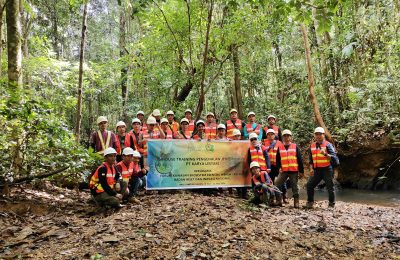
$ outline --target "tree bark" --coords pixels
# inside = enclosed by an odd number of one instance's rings
[[[126,26],[125,9],[123,8],[121,0],[118,0],[119,9],[119,40],[120,56],[121,60],[127,53],[126,48]],[[127,84],[128,70],[128,66],[124,66],[121,70],[121,76],[120,80],[121,82],[122,106],[122,117],[126,123],[127,122],[128,122],[127,106],[128,92]]]
[[[310,101],[312,105],[315,117],[317,124],[325,129],[325,134],[328,140],[333,141],[331,135],[324,122],[319,110],[319,106],[315,96],[314,87],[315,86],[313,70],[311,61],[311,57],[310,48],[308,40],[308,34],[305,25],[301,22],[300,26],[303,37],[304,42],[305,56],[307,69],[308,73],[309,89]]]
[[[6,3],[6,10],[7,32],[7,37],[8,59],[8,83],[10,88],[15,88],[19,94],[19,91],[22,86],[22,59],[21,40],[22,36],[21,29],[20,17],[19,8],[19,0],[8,0]]]
[[[232,58],[234,73],[234,81],[232,93],[233,93],[233,103],[236,109],[238,110],[239,118],[243,118],[243,106],[241,89],[240,68],[240,62],[238,52],[238,47],[236,44],[232,44],[230,47]]]
[[[6,5],[5,0],[0,0],[0,78],[2,74],[2,68],[1,63],[2,65],[3,46],[3,19],[4,11],[6,7]]]
[[[208,10],[207,26],[205,39],[205,43],[203,55],[203,61],[201,73],[200,90],[200,94],[196,111],[196,119],[200,118],[202,112],[204,108],[205,98],[205,93],[204,89],[207,60],[209,45],[209,37],[211,26],[212,20],[212,16],[214,4],[214,0],[211,0],[210,3]]]
[[[81,37],[80,50],[79,71],[79,75],[77,103],[76,125],[75,129],[75,133],[77,142],[81,141],[80,140],[81,121],[82,117],[82,106],[83,78],[83,73],[84,53],[86,35],[87,25],[87,1],[84,5],[83,15],[82,22],[82,28]]]

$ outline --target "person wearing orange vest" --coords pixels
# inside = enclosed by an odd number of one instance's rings
[[[268,174],[271,170],[270,161],[268,154],[267,147],[261,144],[257,137],[257,133],[253,133],[249,134],[250,146],[248,150],[247,161],[249,165],[252,161],[258,162],[262,171],[266,171]]]
[[[126,125],[123,121],[119,121],[116,125],[116,143],[117,159],[116,157],[117,162],[120,162],[122,159],[122,151],[125,147],[129,147],[130,142],[129,141],[130,136],[126,133]]]
[[[141,155],[143,154],[143,150],[140,146],[139,144],[141,131],[141,122],[138,118],[134,118],[132,121],[132,130],[127,134],[128,136],[127,141],[126,139],[125,145],[126,147],[130,147],[134,150],[138,151]],[[140,164],[143,169],[144,166],[143,157],[141,157],[140,160]]]
[[[267,147],[268,155],[270,160],[271,166],[271,171],[269,174],[271,178],[274,183],[276,178],[279,174],[279,169],[277,166],[276,158],[277,156],[278,147],[282,144],[281,141],[275,139],[275,131],[272,129],[268,129],[266,133],[266,135],[267,139],[264,139],[264,146]],[[284,183],[282,187],[279,187],[282,192],[283,203],[287,204],[288,203],[286,195],[287,191],[286,183]]]
[[[109,147],[116,148],[116,137],[114,133],[110,131],[107,131],[108,121],[106,117],[105,116],[101,116],[97,118],[97,123],[99,127],[98,131],[92,133],[90,140],[90,148],[91,146],[94,150],[94,151],[100,154],[103,154],[104,150]]]
[[[243,131],[245,127],[245,122],[241,121],[243,120],[238,119],[238,113],[236,109],[231,109],[230,112],[230,120],[226,121],[227,136],[230,140],[233,136],[233,133],[234,129],[238,129],[242,134],[243,136]]]
[[[168,121],[169,126],[171,129],[174,135],[175,134],[179,131],[179,123],[175,121],[175,117],[174,112],[170,110],[166,114]]]
[[[223,124],[219,124],[217,127],[217,135],[215,139],[216,140],[224,141],[228,141],[229,140],[226,135],[226,126]]]
[[[129,147],[127,147],[123,149],[122,156],[122,161],[119,162],[116,166],[117,170],[120,172],[123,182],[125,183],[124,187],[126,190],[123,200],[125,200],[132,203],[139,203],[138,199],[133,198],[133,195],[131,187],[132,179],[133,172],[136,170],[133,161],[133,155],[136,153],[140,155],[138,152]]]
[[[266,171],[262,171],[258,162],[254,161],[250,163],[250,169],[252,176],[252,184],[254,196],[253,203],[258,204],[262,202],[270,206],[282,206],[281,191],[275,186],[273,184],[272,180]]]
[[[265,126],[263,130],[264,136],[265,139],[266,137],[266,133],[268,130],[269,129],[273,129],[275,133],[275,139],[280,141],[282,140],[281,131],[280,127],[276,125],[276,117],[273,115],[269,115],[267,118],[268,126]]]
[[[168,120],[166,118],[162,118],[160,121],[160,124],[161,128],[163,131],[165,135],[165,138],[163,139],[169,139],[167,140],[173,139],[173,134],[174,136],[173,132],[169,126]]]
[[[323,179],[325,183],[328,191],[329,201],[329,207],[335,207],[335,197],[333,179],[334,175],[331,161],[337,162],[333,165],[337,165],[339,161],[333,145],[329,142],[325,140],[325,130],[321,127],[317,127],[314,132],[315,142],[312,143],[310,149],[310,176],[306,185],[307,189],[307,201],[306,208],[312,208],[314,203],[314,189]]]
[[[253,112],[249,112],[247,118],[248,116],[248,123],[245,125],[243,134],[245,139],[249,138],[249,134],[254,132],[255,133],[256,133],[258,137],[257,137],[259,141],[261,141],[263,137],[263,135],[262,126],[259,124],[255,122],[255,113]]]
[[[192,135],[195,129],[195,122],[192,117],[192,110],[190,109],[186,109],[185,112],[185,118],[188,119],[189,122],[188,131],[190,131],[190,136]]]
[[[209,139],[205,132],[205,122],[202,120],[198,120],[196,123],[196,127],[197,131],[196,132],[192,137],[192,139],[197,140],[209,140]]]
[[[191,132],[187,129],[189,129],[189,120],[186,118],[182,118],[180,122],[180,131],[177,132],[176,135],[175,139],[191,139]]]
[[[211,112],[209,112],[206,117],[207,119],[205,123],[205,129],[204,131],[206,135],[208,140],[213,140],[216,138],[217,132],[217,125],[215,122],[215,117],[213,113]]]
[[[140,188],[145,188],[148,170],[144,168],[140,165],[140,161],[141,155],[135,151],[133,155],[133,159],[134,169],[131,180],[131,191],[134,196],[136,196],[139,189]]]
[[[140,138],[139,144],[143,149],[144,165],[147,166],[147,151],[148,153],[147,147],[147,143],[149,139],[165,139],[165,135],[163,131],[162,131],[157,123],[156,119],[153,117],[149,117],[147,120],[147,130],[141,133]]]
[[[294,201],[294,207],[299,209],[299,194],[298,179],[303,178],[304,174],[304,169],[302,159],[301,152],[298,146],[294,143],[292,143],[292,131],[285,129],[282,134],[283,138],[283,142],[279,145],[276,157],[277,167],[281,170],[276,180],[275,185],[280,187],[289,179],[291,183],[292,190]]]
[[[110,148],[105,149],[103,155],[104,153],[105,162],[100,166],[96,170],[90,179],[89,186],[94,199],[96,202],[103,206],[108,206],[112,207],[117,208],[121,207],[120,201],[121,201],[124,195],[120,193],[126,190],[124,184],[121,180],[120,172],[116,168],[115,162],[117,153],[114,148],[108,147]]]
[[[140,120],[141,124],[141,131],[145,132],[147,129],[147,125],[145,121],[145,115],[143,111],[138,111],[136,115],[139,120]]]

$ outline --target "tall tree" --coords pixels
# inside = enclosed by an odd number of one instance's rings
[[[82,21],[82,26],[81,37],[80,50],[79,71],[78,93],[77,100],[77,104],[76,125],[75,129],[76,139],[78,143],[80,140],[81,118],[82,120],[82,106],[83,78],[83,67],[85,50],[85,45],[87,26],[87,8],[88,4],[89,3],[85,2],[84,7]]]
[[[325,134],[328,140],[332,140],[332,137],[329,131],[326,126],[319,110],[319,107],[318,102],[315,96],[314,85],[315,87],[314,75],[312,66],[310,49],[307,30],[304,24],[302,23],[301,22],[300,27],[303,37],[304,42],[305,56],[308,75],[310,101],[312,105],[316,121],[317,121],[318,125],[324,128],[325,130]]]
[[[238,111],[239,117],[243,119],[243,103],[241,90],[240,71],[240,66],[239,53],[237,44],[233,44],[229,47],[232,55],[232,59],[234,72],[234,82],[232,91],[233,95],[233,105]]]
[[[119,48],[120,58],[123,59],[128,53],[127,49],[126,48],[126,18],[124,4],[123,6],[122,0],[118,0],[119,12]],[[122,117],[127,123],[128,119],[127,109],[126,107],[128,95],[127,81],[128,73],[128,68],[129,67],[124,64],[122,68],[121,69],[121,79],[120,79],[122,99]]]
[[[8,73],[9,87],[17,89],[18,93],[22,85],[22,58],[21,43],[22,35],[21,31],[20,14],[19,0],[6,0],[6,11],[7,33],[8,62]]]

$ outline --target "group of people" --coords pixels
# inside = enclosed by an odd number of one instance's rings
[[[116,124],[115,133],[107,130],[108,122],[107,117],[101,116],[96,120],[100,128],[91,135],[90,145],[95,151],[104,156],[104,161],[90,177],[89,185],[95,201],[101,204],[116,207],[120,206],[121,201],[137,202],[136,196],[140,188],[145,186],[148,169],[147,160],[147,142],[151,139],[180,139],[229,141],[234,140],[249,140],[249,146],[247,160],[252,181],[253,203],[266,203],[272,206],[281,206],[288,203],[286,182],[290,181],[294,202],[294,207],[299,209],[299,196],[298,179],[304,177],[304,167],[300,148],[292,140],[292,132],[287,129],[282,131],[276,124],[276,118],[273,114],[267,117],[268,124],[264,127],[256,121],[256,115],[253,111],[248,113],[246,122],[238,118],[238,112],[235,108],[230,110],[230,119],[223,123],[218,124],[214,114],[210,112],[206,115],[206,120],[193,120],[191,109],[186,109],[184,118],[177,122],[173,111],[168,111],[163,119],[159,109],[155,109],[145,121],[144,111],[137,112],[137,117],[132,120],[132,130],[128,132],[125,122],[120,121]],[[312,208],[314,204],[314,189],[324,179],[329,195],[329,207],[335,207],[335,197],[333,181],[333,167],[339,163],[338,157],[332,144],[325,139],[325,130],[321,127],[317,127],[314,132],[314,139],[311,145],[309,158],[310,176],[307,183],[307,208]],[[248,190],[243,187],[237,189],[239,197],[247,198]]]

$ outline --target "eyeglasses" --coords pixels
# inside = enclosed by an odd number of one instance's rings
[[[258,139],[256,138],[251,138],[250,141],[254,141]]]

